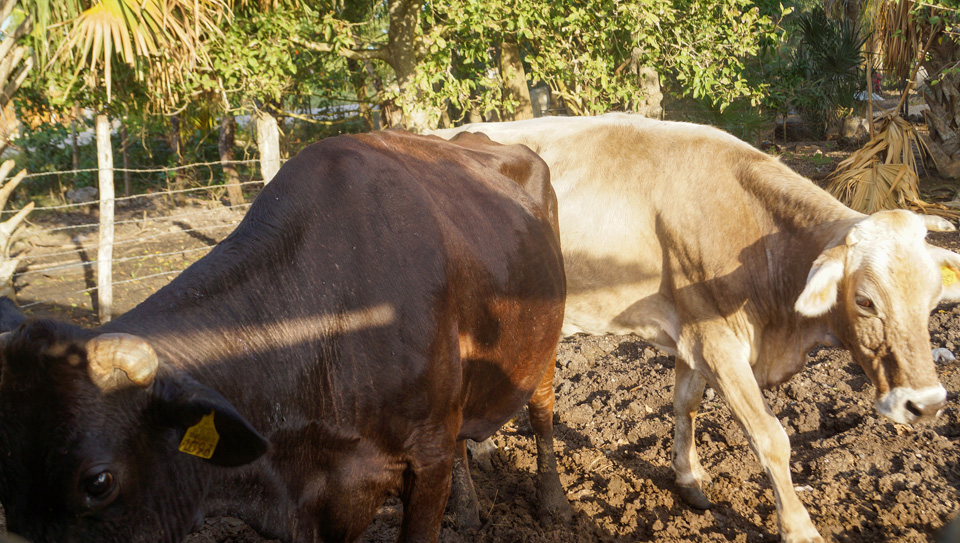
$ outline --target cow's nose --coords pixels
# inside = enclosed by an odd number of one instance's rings
[[[918,419],[936,418],[946,405],[945,401],[938,402],[924,405],[919,405],[912,400],[908,400],[905,406],[906,410]]]
[[[946,405],[947,395],[946,390],[940,385],[919,390],[903,387],[897,387],[880,397],[876,405],[878,412],[896,422],[906,424],[926,421],[935,418]]]

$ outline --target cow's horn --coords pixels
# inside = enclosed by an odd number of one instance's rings
[[[947,232],[956,231],[956,227],[946,219],[935,215],[921,215],[921,217],[927,230],[935,232]]]
[[[123,387],[128,382],[141,387],[146,387],[154,380],[158,366],[158,358],[156,353],[147,341],[135,335],[120,333],[107,333],[95,337],[87,343],[87,354],[89,373],[91,378],[97,386],[104,390]]]

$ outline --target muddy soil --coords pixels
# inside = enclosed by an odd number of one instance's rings
[[[773,492],[767,478],[723,402],[708,388],[698,421],[697,444],[703,465],[714,478],[707,492],[717,506],[707,511],[694,511],[679,500],[671,471],[673,359],[631,336],[577,336],[563,340],[557,356],[555,429],[561,479],[574,514],[571,525],[543,527],[536,520],[535,445],[525,413],[521,413],[493,438],[497,448],[487,463],[472,463],[481,506],[482,527],[475,531],[460,531],[446,518],[440,540],[449,543],[488,542],[770,542],[778,540]],[[880,417],[873,408],[875,389],[845,351],[823,348],[811,353],[807,368],[783,386],[765,393],[770,407],[791,437],[793,482],[823,536],[840,543],[892,541],[914,543],[929,542],[960,506],[960,406],[960,365],[954,361],[937,363],[950,404],[936,424],[919,427],[900,426]],[[229,232],[242,213],[212,202],[172,208],[150,203],[120,210],[119,217],[132,221],[119,226],[117,238],[136,241],[119,247],[115,256],[131,258],[116,265],[114,281],[125,281],[114,292],[114,315],[124,312],[174,277],[153,275],[182,269]],[[82,268],[36,271],[53,263],[96,258],[96,237],[91,227],[49,231],[58,225],[89,223],[92,215],[79,214],[36,217],[20,247],[28,256],[16,281],[18,299],[32,315],[52,316],[86,325],[97,322],[90,292],[78,292],[96,285],[91,270]],[[258,543],[266,541],[238,519],[215,518],[187,540],[193,543]],[[944,303],[933,314],[930,325],[934,347],[944,347],[960,354],[960,305]],[[395,541],[402,513],[399,501],[390,498],[364,536],[364,542]],[[960,241],[956,233],[931,235],[931,242],[957,251]],[[83,250],[73,256],[61,254],[76,247]]]

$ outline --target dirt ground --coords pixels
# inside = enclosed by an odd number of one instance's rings
[[[475,483],[480,496],[482,527],[476,531],[459,532],[447,518],[440,540],[449,543],[486,542],[777,542],[775,503],[770,483],[727,409],[711,389],[706,392],[698,422],[697,444],[703,465],[715,480],[706,491],[717,505],[707,512],[694,511],[679,500],[671,471],[673,359],[631,336],[576,337],[563,340],[557,356],[555,429],[561,479],[574,514],[572,524],[543,529],[536,520],[535,444],[523,412],[493,437],[497,448],[488,465],[473,463]],[[960,405],[960,365],[955,361],[937,363],[950,404],[935,425],[906,427],[882,419],[873,408],[874,388],[844,351],[823,348],[811,353],[807,369],[783,386],[765,393],[770,406],[791,437],[793,481],[822,535],[835,542],[929,542],[960,507]],[[133,258],[116,266],[113,279],[128,281],[114,291],[114,315],[124,312],[174,277],[149,275],[182,269],[229,232],[243,212],[224,208],[216,201],[175,207],[156,201],[119,209],[118,217],[132,221],[121,225],[116,238],[136,240],[117,247],[115,258]],[[96,235],[91,227],[49,232],[49,228],[95,222],[93,214],[81,213],[35,218],[19,248],[28,256],[16,280],[18,300],[30,314],[56,317],[87,325],[97,322],[89,292],[77,292],[96,285],[92,270],[75,267],[36,273],[40,268],[78,258],[62,254],[45,258],[39,256],[80,248],[83,260],[96,259]],[[193,543],[257,543],[266,541],[237,519],[216,518],[187,540]],[[960,354],[960,305],[943,304],[934,312],[930,325],[934,347],[944,347]],[[399,501],[388,500],[362,540],[377,543],[396,540],[402,511]],[[827,158],[810,158],[812,150],[795,150],[787,162],[810,177],[839,159],[827,148]],[[933,244],[960,250],[958,234],[931,234]]]

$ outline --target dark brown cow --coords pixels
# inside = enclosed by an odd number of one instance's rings
[[[359,537],[387,495],[400,493],[404,507],[400,541],[436,541],[450,486],[451,465],[465,438],[482,439],[491,435],[528,401],[540,455],[540,488],[552,512],[566,507],[552,457],[553,357],[563,317],[564,277],[558,243],[546,211],[549,201],[535,201],[517,183],[552,199],[546,167],[534,154],[519,146],[504,147],[472,137],[463,145],[396,132],[332,138],[309,147],[282,167],[232,234],[178,278],[131,311],[99,329],[89,330],[45,320],[28,320],[4,339],[0,366],[0,496],[10,530],[38,542],[176,542],[208,515],[239,516],[267,537],[296,542],[351,541]]]

